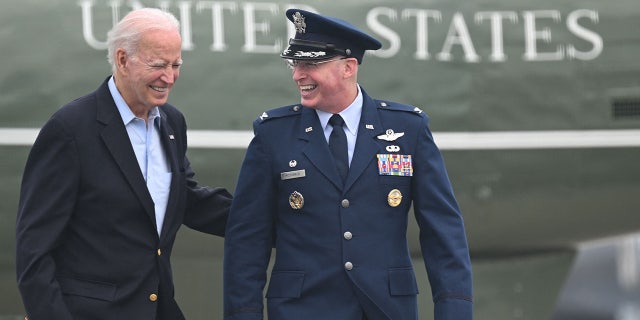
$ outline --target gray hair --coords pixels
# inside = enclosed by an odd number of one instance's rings
[[[107,59],[114,73],[116,72],[115,53],[118,48],[122,48],[129,54],[134,56],[137,52],[138,46],[141,39],[141,35],[146,31],[154,29],[175,31],[179,31],[179,21],[171,13],[155,8],[142,8],[130,12],[107,33],[107,44],[108,48]]]

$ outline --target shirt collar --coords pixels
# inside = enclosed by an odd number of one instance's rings
[[[345,124],[349,133],[355,136],[357,133],[358,125],[359,125],[362,108],[363,101],[363,97],[359,85],[357,85],[358,93],[356,97],[352,103],[345,109],[339,113],[345,121]],[[326,129],[330,118],[334,114],[323,111],[316,109],[322,128]]]
[[[113,76],[108,80],[108,87],[116,105],[123,122],[126,125],[136,118],[136,117],[122,97],[117,88]],[[155,121],[156,118],[161,118],[158,106],[156,106],[150,111],[148,120]]]

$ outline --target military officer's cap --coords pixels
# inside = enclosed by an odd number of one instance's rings
[[[321,15],[307,11],[298,9],[290,9],[286,11],[287,18],[293,23],[296,29],[295,37],[289,40],[289,46],[280,54],[281,58],[296,60],[326,60],[338,56],[352,57],[357,59],[361,64],[365,50],[377,50],[382,46],[379,41],[346,21],[337,18]]]

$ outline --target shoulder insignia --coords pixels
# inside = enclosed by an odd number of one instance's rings
[[[260,122],[263,122],[272,119],[285,117],[300,114],[301,109],[302,109],[300,105],[289,105],[291,106],[286,106],[273,109],[263,112],[259,117]]]
[[[384,101],[377,101],[379,105],[379,108],[387,110],[398,111],[404,111],[416,113],[423,113],[423,112],[420,108],[413,106],[394,102]]]

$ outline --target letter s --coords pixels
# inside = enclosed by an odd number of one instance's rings
[[[401,47],[401,39],[398,34],[391,29],[384,25],[378,20],[378,16],[383,15],[387,16],[392,21],[397,20],[397,14],[393,9],[385,7],[377,7],[372,9],[368,12],[366,20],[369,27],[375,33],[386,39],[390,42],[390,47],[387,49],[382,49],[372,52],[373,55],[383,58],[389,58],[397,54]]]
[[[588,18],[594,23],[598,23],[598,12],[593,10],[580,9],[572,12],[567,16],[567,26],[569,31],[575,35],[591,43],[593,46],[590,51],[579,51],[572,45],[567,45],[567,55],[571,58],[582,60],[592,60],[598,57],[603,50],[603,40],[601,36],[591,30],[585,28],[578,23],[578,20],[583,17]]]

